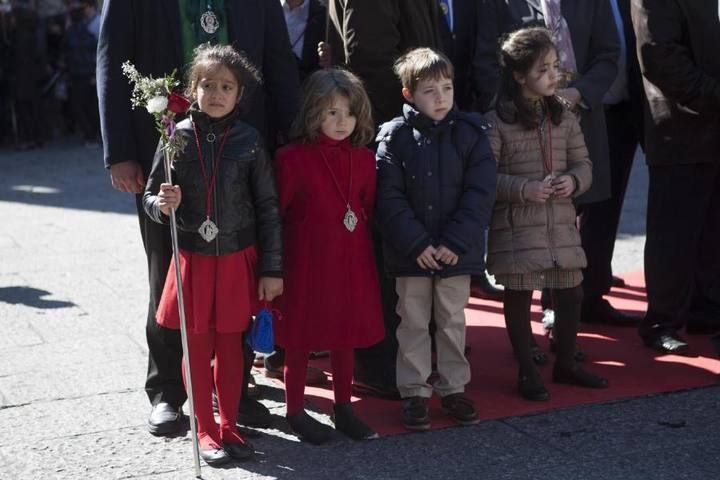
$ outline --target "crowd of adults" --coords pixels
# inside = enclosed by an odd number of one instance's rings
[[[710,333],[720,331],[720,122],[720,59],[710,46],[720,43],[720,13],[716,3],[685,0],[334,0],[288,0],[266,1],[234,0],[194,1],[105,0],[99,36],[97,81],[105,161],[116,189],[140,195],[158,139],[148,114],[130,109],[130,88],[119,66],[130,59],[142,73],[157,76],[182,69],[194,45],[207,41],[231,43],[257,65],[264,80],[243,118],[266,135],[271,150],[284,141],[296,111],[300,81],[315,69],[331,64],[347,67],[363,79],[373,106],[374,121],[379,125],[400,113],[403,99],[391,65],[404,52],[415,47],[430,47],[445,52],[455,65],[456,103],[462,110],[491,111],[499,79],[498,44],[502,36],[525,23],[546,24],[566,53],[567,84],[559,93],[567,107],[578,113],[593,167],[593,187],[577,200],[580,230],[589,265],[584,269],[582,322],[638,327],[645,345],[663,353],[686,353],[689,347],[679,332]],[[75,110],[88,114],[86,99],[94,98],[94,72],[84,69],[87,57],[71,48],[88,48],[83,40],[69,40],[75,24],[95,34],[94,2],[28,1],[0,1],[0,77],[4,142],[14,139],[25,148],[40,145],[50,135],[52,116],[40,108],[40,99],[49,95],[61,100],[56,74],[64,70]],[[148,262],[151,291],[146,329],[150,354],[146,388],[153,407],[152,426],[175,422],[185,396],[180,369],[181,350],[178,334],[156,324],[155,313],[171,256],[167,228],[149,221],[138,201],[138,215]],[[650,178],[645,259],[648,310],[642,319],[615,310],[604,297],[620,280],[612,275],[611,260],[630,169],[638,147],[644,148]],[[357,352],[355,379],[357,386],[379,395],[395,395],[396,316],[393,285],[382,282],[387,337],[379,345]],[[223,36],[197,34],[200,16],[207,8],[217,12]],[[264,414],[261,406],[241,404],[241,421],[254,422]],[[477,278],[474,293],[495,298],[502,294],[491,289],[485,278]],[[76,116],[76,125],[90,142],[96,133]],[[547,317],[552,317],[552,298],[543,299]]]

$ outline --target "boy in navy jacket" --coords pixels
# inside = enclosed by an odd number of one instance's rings
[[[470,379],[470,367],[464,355],[465,339],[465,307],[469,297],[470,275],[484,273],[484,233],[488,226],[495,197],[496,179],[496,164],[484,132],[488,127],[481,115],[459,112],[454,106],[453,83],[453,66],[445,56],[426,47],[410,51],[396,62],[395,70],[403,85],[402,94],[406,101],[402,116],[385,123],[380,130],[377,154],[378,168],[377,215],[383,237],[385,270],[396,279],[396,290],[399,298],[397,308],[401,321],[398,328],[397,385],[403,400],[403,424],[410,430],[427,430],[430,426],[428,401],[434,389],[441,397],[443,407],[454,420],[462,424],[476,423],[478,419],[473,402],[463,394]],[[431,386],[426,382],[431,373],[431,340],[428,329],[432,317],[435,321],[438,380]]]

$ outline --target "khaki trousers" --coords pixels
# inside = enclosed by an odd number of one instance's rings
[[[398,390],[403,398],[418,396],[429,398],[434,390],[441,396],[464,392],[465,386],[470,380],[470,366],[464,355],[466,330],[464,309],[468,302],[470,289],[470,275],[446,278],[434,277],[396,277],[396,289],[398,296],[397,313],[401,320],[396,332],[399,347],[396,361]],[[438,379],[432,387],[428,382],[428,378],[431,374],[431,339],[429,333],[429,324],[433,317],[437,327],[435,337]]]

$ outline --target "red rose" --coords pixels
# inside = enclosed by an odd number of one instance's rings
[[[172,112],[178,114],[184,113],[188,110],[191,105],[190,100],[179,94],[173,91],[168,98],[168,104],[167,109]]]

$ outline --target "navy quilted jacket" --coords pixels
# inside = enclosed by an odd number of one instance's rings
[[[376,212],[383,238],[385,269],[390,276],[428,276],[438,274],[443,277],[482,273],[484,269],[485,235],[491,216],[496,187],[496,164],[485,131],[489,126],[482,116],[476,113],[464,113],[454,109],[440,122],[435,122],[420,113],[410,105],[404,105],[403,115],[384,124],[377,138],[379,145],[377,152],[378,180]],[[417,265],[416,258],[430,245],[437,247],[444,245],[460,256],[456,266],[446,266],[439,272],[424,270]]]

